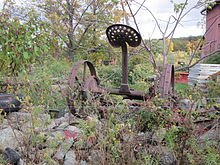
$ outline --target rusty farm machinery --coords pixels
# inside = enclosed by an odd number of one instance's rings
[[[131,89],[129,88],[128,79],[128,56],[127,45],[132,47],[136,47],[140,45],[142,40],[140,34],[136,30],[129,26],[121,24],[115,24],[107,27],[106,33],[108,40],[113,47],[122,49],[122,78],[120,87],[117,89],[107,89],[100,86],[100,81],[97,75],[94,65],[90,62],[86,60],[82,60],[78,62],[72,67],[71,72],[69,76],[68,82],[67,99],[69,109],[72,114],[76,114],[76,100],[80,100],[82,101],[87,99],[88,93],[92,93],[98,95],[105,93],[120,95],[127,99],[146,100],[149,94]],[[159,82],[159,93],[163,98],[167,98],[168,96],[173,94],[174,84],[174,66],[169,64],[168,63],[165,67]]]

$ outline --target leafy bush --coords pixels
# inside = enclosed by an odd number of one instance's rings
[[[57,60],[51,57],[46,61],[42,64],[34,65],[32,68],[31,72],[28,72],[24,70],[18,74],[18,76],[16,80],[24,84],[11,89],[12,88],[8,87],[8,93],[13,93],[15,92],[19,94],[22,94],[29,97],[33,105],[37,106],[39,105],[43,105],[45,109],[46,108],[65,109],[67,105],[66,101],[66,97],[64,91],[64,86],[67,85],[65,81],[68,77],[69,72],[71,67],[71,63],[70,63],[64,59],[65,60]],[[56,81],[53,80],[53,78],[56,78]],[[51,85],[56,85],[56,87],[55,87]],[[63,82],[64,80],[64,84],[62,84]],[[59,83],[60,80],[61,83]]]
[[[120,86],[122,74],[121,68],[114,65],[110,65],[106,66],[102,66],[98,67],[97,68],[98,75],[101,80],[101,85],[102,85],[109,88],[118,88]]]
[[[152,75],[153,75],[153,71],[149,68],[149,65],[143,64],[137,64],[139,65],[129,66],[129,72],[128,79],[130,86],[136,90],[142,90],[148,87],[149,85],[148,81],[147,83],[147,78]],[[101,79],[101,84],[107,87],[112,88],[119,88],[120,84],[121,84],[122,72],[121,67],[119,67],[114,65],[111,65],[107,66],[101,66],[97,68],[97,70],[98,74]]]
[[[42,55],[47,53],[52,44],[50,44],[50,40],[48,38],[49,33],[43,30],[43,28],[45,25],[37,21],[33,12],[28,13],[29,15],[28,20],[22,22],[17,18],[12,16],[7,12],[2,11],[0,14],[1,19],[0,24],[0,37],[1,35],[0,44],[0,61],[1,63],[0,70],[6,72],[6,74],[15,74],[23,69],[27,68],[31,63],[42,62]]]
[[[206,97],[211,98],[219,98],[220,96],[220,83],[217,83],[213,81],[210,81],[210,82],[206,84],[207,88],[207,92],[205,92]]]
[[[152,70],[149,66],[150,65],[143,64],[139,64],[132,67],[134,68],[131,70],[130,69],[129,76],[132,84],[134,84],[140,82],[146,81],[149,76],[153,75],[153,71]]]
[[[220,53],[218,53],[210,57],[206,60],[205,61],[204,63],[211,64],[220,64]]]

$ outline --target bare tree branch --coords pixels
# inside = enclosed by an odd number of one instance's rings
[[[154,55],[148,46],[144,43],[143,39],[142,38],[142,42],[145,48],[150,55],[151,57],[150,63],[151,62],[155,70],[156,69],[157,69],[156,61],[155,60]],[[129,10],[131,14],[135,24],[138,31],[140,34],[139,26],[138,28],[137,22],[130,6],[130,5],[127,0],[126,1],[126,2],[128,6]]]
[[[142,5],[142,7],[150,13],[156,23],[158,28],[163,35],[163,32],[157,18],[155,16],[151,11],[152,10],[148,9],[145,5],[144,7],[143,5],[136,1],[134,1],[135,3],[141,6]],[[127,0],[126,1],[127,3]]]
[[[141,4],[138,9],[134,14],[134,16],[138,13],[143,6],[146,1],[147,0],[144,0]]]
[[[203,39],[204,38],[200,39],[200,40],[196,48],[195,50],[194,48],[194,51],[190,59],[189,64],[190,66],[192,62],[192,61],[195,56],[195,55],[202,43]],[[213,26],[214,24],[220,16],[220,15],[216,17],[215,18],[212,23],[206,31],[203,37],[208,33]]]
[[[121,4],[124,16],[125,22],[126,20],[126,25],[129,25],[129,21],[127,16],[126,15],[126,11],[124,5],[123,0],[121,0]]]
[[[190,68],[194,66],[200,62],[213,55],[215,55],[215,54],[220,52],[220,49],[218,49],[214,51],[201,58],[191,65],[183,67],[182,67],[175,69],[175,71],[184,70]]]

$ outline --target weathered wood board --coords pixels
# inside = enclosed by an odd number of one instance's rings
[[[188,85],[193,86],[201,86],[205,83],[209,81],[209,77],[215,74],[220,71],[220,64],[198,64],[194,66],[195,67],[190,68],[189,72],[189,76],[188,77],[189,81]]]

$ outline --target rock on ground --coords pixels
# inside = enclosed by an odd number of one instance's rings
[[[77,165],[78,163],[76,160],[76,156],[74,151],[72,150],[71,150],[67,152],[65,156],[64,165]]]
[[[22,138],[21,140],[22,135],[21,137],[22,133],[20,131],[16,130],[14,130],[10,127],[0,130],[0,148],[4,150],[5,148],[9,147],[13,149],[15,149],[20,145]]]

